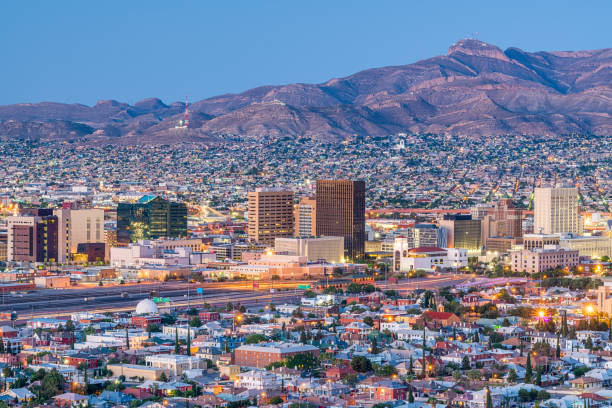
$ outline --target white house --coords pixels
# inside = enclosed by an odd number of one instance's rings
[[[263,370],[252,370],[237,375],[235,383],[236,387],[243,387],[248,389],[261,390],[275,389],[280,387],[280,382],[277,376],[270,372]]]

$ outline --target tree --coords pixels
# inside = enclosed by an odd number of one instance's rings
[[[190,328],[188,328],[187,333],[187,339],[186,344],[187,352],[187,356],[191,356],[191,337],[190,332],[191,332]]]
[[[5,352],[4,342],[3,339],[0,339],[0,354],[4,354]]]
[[[564,337],[566,337],[568,333],[567,316],[567,311],[564,310],[563,313],[562,321],[561,334]]]
[[[492,398],[491,395],[489,387],[487,387],[486,390],[486,408],[493,408]]]
[[[371,316],[367,316],[363,318],[363,322],[371,327],[374,325],[374,322]]]
[[[202,323],[199,317],[197,316],[195,316],[189,320],[189,326],[194,327],[201,327],[202,325]]]
[[[412,354],[409,359],[409,363],[408,372],[409,375],[414,375],[413,363]]]
[[[414,404],[414,398],[413,394],[412,387],[413,386],[409,385],[409,391],[408,398],[408,402],[412,404],[413,402]]]
[[[592,350],[593,346],[593,343],[591,337],[589,336],[585,342],[585,348]]]
[[[510,368],[509,370],[507,379],[509,383],[516,383],[518,378],[517,375],[517,374],[514,368]]]
[[[468,370],[471,368],[469,359],[467,356],[463,356],[462,360],[461,369],[464,370]]]
[[[302,329],[301,333],[300,334],[300,343],[305,344],[307,343],[307,339],[306,335],[305,330]]]
[[[560,342],[560,336],[558,333],[557,337],[556,348],[556,358],[559,359],[561,355]]]
[[[395,374],[397,374],[397,372],[396,368],[391,365],[387,364],[378,368],[376,371],[376,375],[383,376],[391,376]]]
[[[319,366],[319,360],[310,353],[301,353],[292,356],[287,359],[285,363],[286,367],[291,368],[308,370]]]
[[[175,331],[175,350],[174,348],[175,354],[180,354],[180,347],[178,335],[178,328],[176,328]]]
[[[73,320],[68,320],[65,325],[65,330],[71,332],[75,330],[75,327],[73,322],[71,321]]]
[[[423,330],[422,347],[423,352],[423,356],[425,356],[426,344],[426,323],[424,320]]]
[[[530,354],[527,354],[526,366],[525,377],[525,383],[527,384],[531,383],[533,374],[532,371],[531,361]]]
[[[125,335],[126,349],[128,350],[130,349],[129,334],[127,326],[125,330]]]
[[[542,374],[542,369],[539,365],[536,369],[536,372],[535,385],[540,386],[541,386],[542,382],[542,378],[541,380]]]
[[[364,356],[353,356],[351,360],[351,366],[354,371],[364,373],[368,372],[372,370],[372,366],[370,360]]]
[[[176,318],[173,316],[167,313],[166,313],[162,315],[161,314],[162,324],[167,325],[171,325],[175,323],[176,322]]]
[[[88,379],[88,368],[86,363],[82,362],[83,363],[79,363],[77,367],[78,370],[83,372],[84,384],[84,390],[86,394],[88,390],[88,384],[89,386]]]
[[[380,351],[377,344],[377,340],[376,337],[373,337],[371,342],[370,353],[372,354],[376,354],[380,353]]]
[[[159,377],[159,381],[166,382],[168,381],[168,378],[165,372],[162,372],[160,376]]]
[[[310,290],[305,290],[302,295],[307,298],[314,298],[316,297],[316,293],[314,291]]]
[[[65,380],[63,376],[54,368],[46,374],[41,381],[40,394],[39,392],[40,399],[47,400],[56,395],[64,392]]]
[[[2,376],[5,377],[12,377],[14,376],[14,372],[11,368],[10,366],[4,366],[2,370]]]
[[[254,334],[247,336],[244,343],[245,344],[249,345],[250,344],[254,344],[266,341],[267,340],[266,336],[265,336],[261,334]]]

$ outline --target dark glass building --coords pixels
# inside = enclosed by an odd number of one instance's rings
[[[365,181],[339,180],[317,180],[316,185],[316,231],[318,236],[339,236],[344,237],[345,258],[350,261],[364,258],[365,242]]]
[[[142,239],[155,239],[163,237],[174,238],[187,236],[187,206],[183,203],[170,201],[157,196],[148,195],[143,197],[135,203],[119,203],[117,210],[117,243],[126,243],[135,242]]]
[[[458,214],[445,215],[441,221],[440,219],[439,225],[443,235],[441,241],[443,248],[458,248],[467,249],[470,255],[480,255],[482,243],[481,240],[481,221],[476,219],[472,219],[472,215]]]

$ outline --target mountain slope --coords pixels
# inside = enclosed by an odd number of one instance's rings
[[[114,101],[101,101],[93,107],[48,103],[0,106],[0,136],[54,138],[87,137],[125,142],[203,141],[229,134],[258,138],[285,136],[306,137],[337,141],[352,135],[383,136],[399,132],[427,132],[490,136],[522,133],[554,136],[575,133],[590,133],[608,135],[612,133],[612,49],[569,52],[526,52],[514,47],[503,51],[496,46],[473,40],[462,40],[449,48],[448,54],[406,65],[369,69],[344,78],[333,79],[321,84],[294,84],[254,88],[240,94],[227,94],[195,102],[190,106],[191,116],[189,132],[180,133],[174,129],[184,110],[183,102],[166,105],[158,99],[147,99],[132,106]],[[85,133],[91,128],[90,137]]]

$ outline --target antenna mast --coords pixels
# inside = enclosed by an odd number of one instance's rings
[[[189,125],[189,110],[188,95],[186,94],[185,112],[184,117],[184,127],[186,127],[186,129]]]

